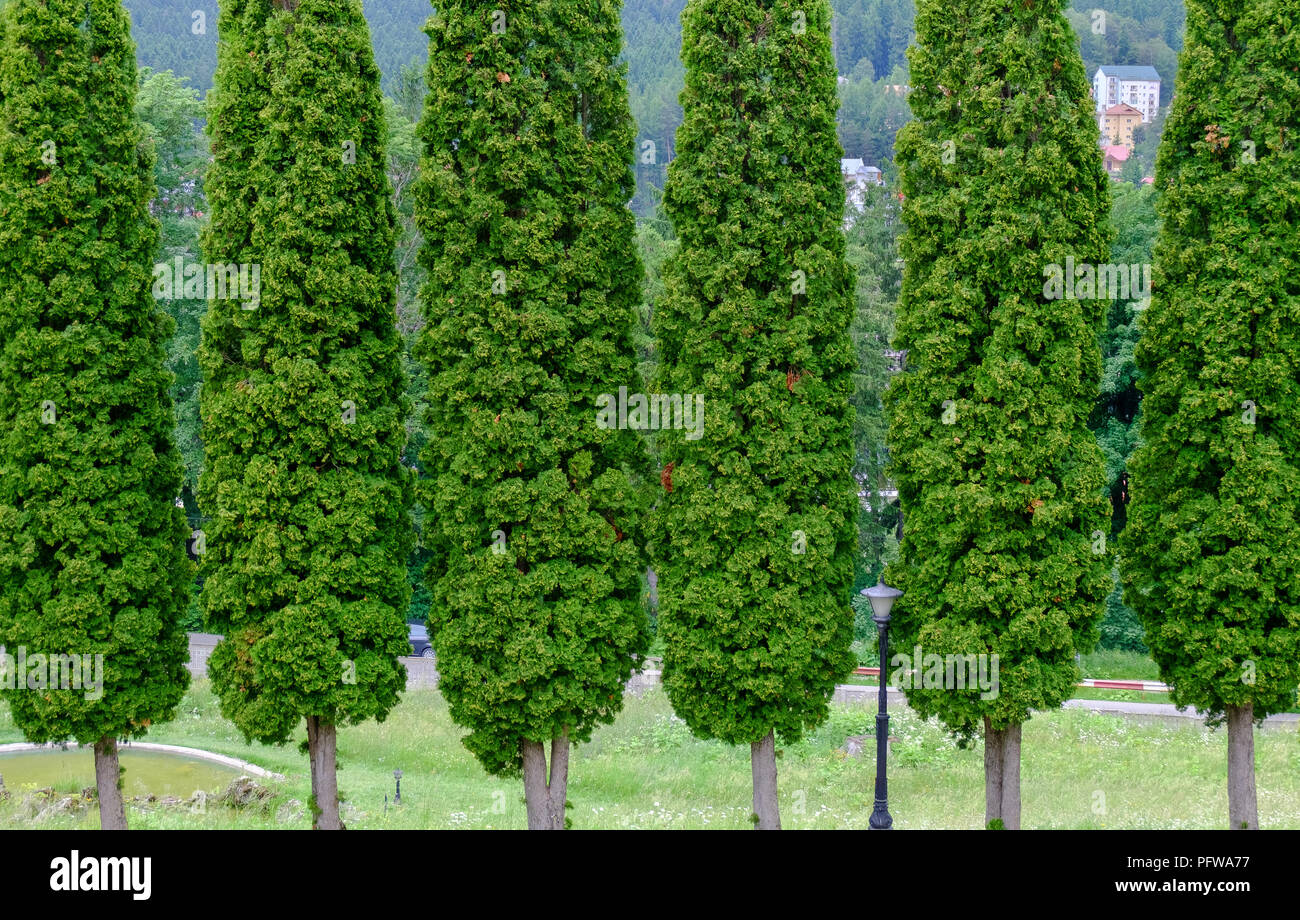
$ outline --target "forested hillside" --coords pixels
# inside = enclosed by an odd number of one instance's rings
[[[130,14],[139,63],[158,71],[168,70],[190,79],[191,85],[205,93],[211,87],[216,61],[217,22],[217,0],[122,0]],[[421,29],[432,11],[430,0],[363,0],[364,11],[372,34],[376,60],[384,76],[384,89],[391,93],[402,67],[412,60],[423,62],[427,52],[427,40]]]
[[[625,43],[624,56],[628,65],[628,87],[632,114],[638,128],[637,169],[637,193],[632,209],[641,216],[653,211],[664,183],[666,167],[674,152],[674,134],[683,114],[677,97],[683,88],[684,72],[680,59],[681,34],[680,17],[686,0],[626,0],[622,17]]]
[[[216,60],[218,0],[122,0],[131,18],[132,36],[136,44],[139,65],[158,71],[170,70],[178,76],[188,77],[192,86],[204,93],[210,88]]]

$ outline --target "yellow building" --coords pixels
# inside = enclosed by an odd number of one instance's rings
[[[1104,146],[1123,146],[1131,153],[1134,148],[1133,134],[1136,127],[1142,123],[1143,117],[1141,111],[1126,103],[1119,103],[1106,109],[1098,120]]]

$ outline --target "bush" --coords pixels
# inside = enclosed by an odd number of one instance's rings
[[[1116,573],[1114,586],[1107,598],[1104,617],[1100,627],[1099,647],[1103,649],[1132,651],[1147,654],[1148,649],[1145,643],[1145,631],[1135,611],[1124,603],[1121,587]]]

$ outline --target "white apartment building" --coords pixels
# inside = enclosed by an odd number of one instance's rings
[[[1093,80],[1093,93],[1096,115],[1100,117],[1117,104],[1128,104],[1142,113],[1142,124],[1148,124],[1155,118],[1160,102],[1161,77],[1152,66],[1128,66],[1106,65],[1098,69]]]

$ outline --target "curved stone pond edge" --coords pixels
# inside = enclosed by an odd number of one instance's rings
[[[241,759],[204,750],[167,744],[143,742],[119,742],[119,752],[128,752],[133,750],[181,755],[221,765],[258,777],[276,780],[283,780],[284,776]],[[53,742],[45,744],[25,743],[0,744],[0,755],[12,753],[34,752],[84,747],[92,750],[93,745],[80,745],[75,742],[60,743]]]

